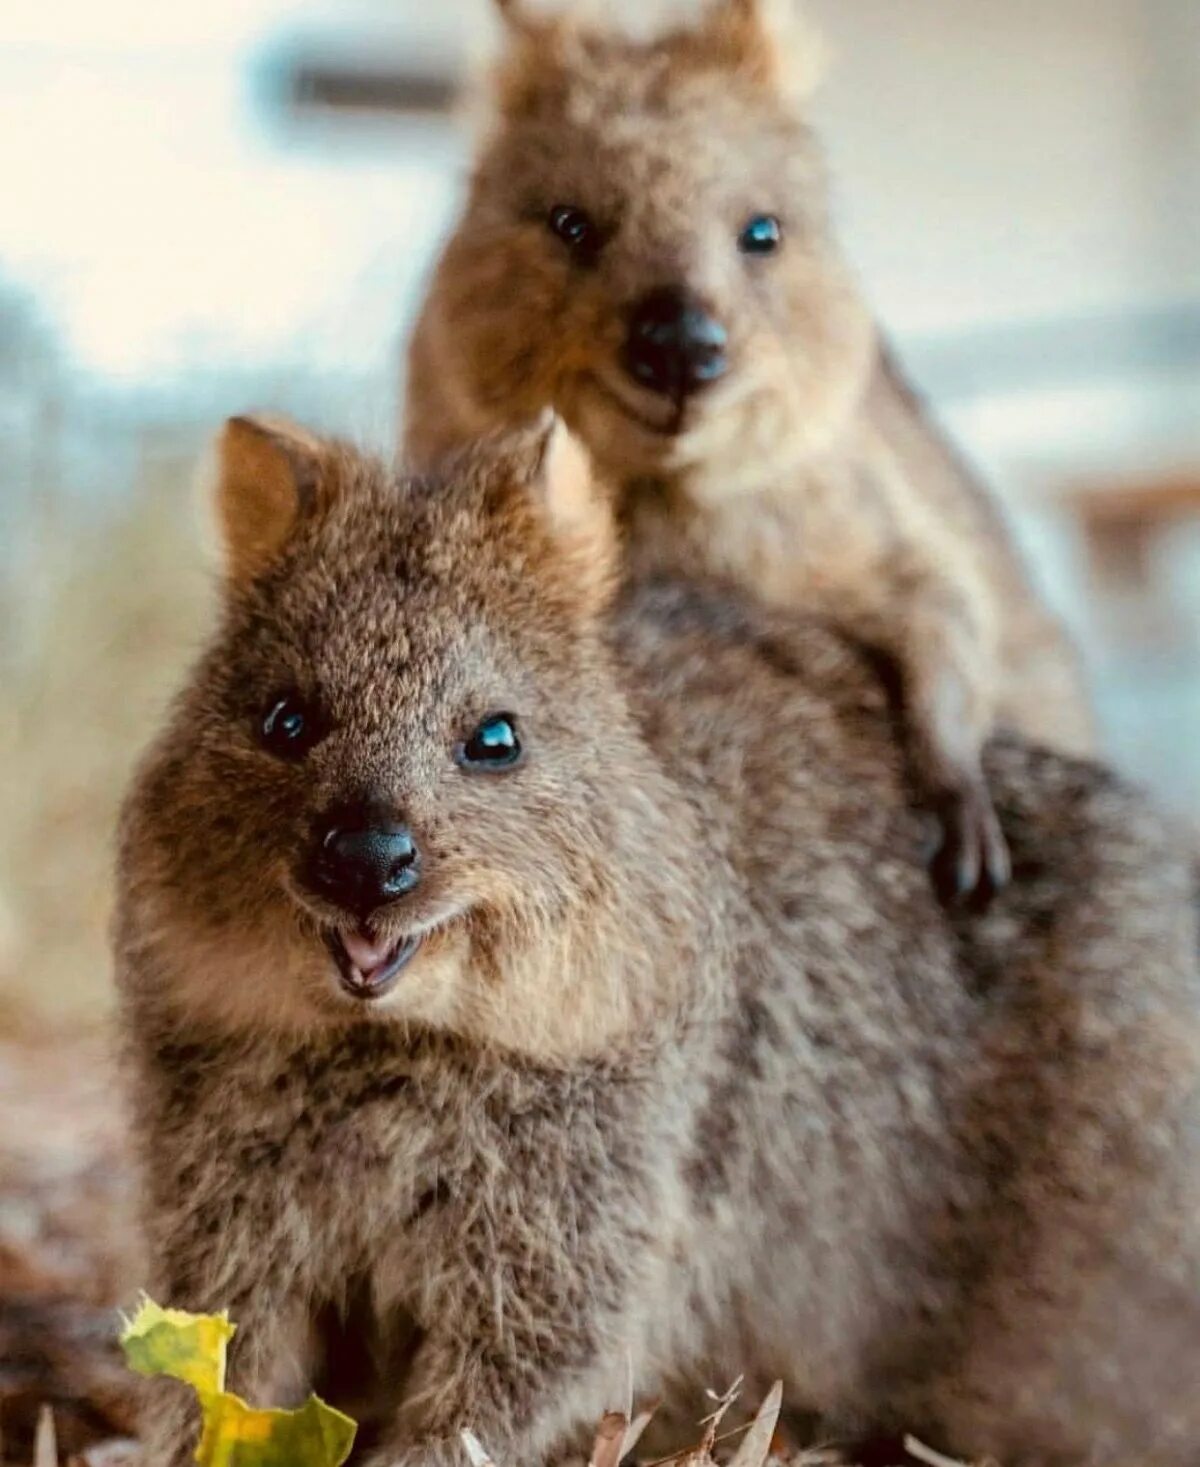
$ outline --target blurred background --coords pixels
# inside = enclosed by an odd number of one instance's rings
[[[129,765],[205,624],[210,590],[202,521],[192,489],[196,460],[215,424],[228,412],[270,406],[380,445],[392,440],[403,342],[430,261],[460,198],[470,143],[460,91],[494,40],[484,0],[209,0],[205,6],[0,0],[0,1028],[37,1014],[89,1019],[109,1003],[105,933],[112,820]],[[1200,4],[1184,0],[808,0],[834,44],[834,65],[818,106],[834,163],[842,234],[884,322],[946,425],[1002,495],[1049,597],[1086,647],[1111,757],[1181,812],[1200,816]]]

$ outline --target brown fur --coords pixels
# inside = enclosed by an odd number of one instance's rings
[[[1190,1462],[1200,1449],[1200,1040],[1194,871],[1144,802],[1098,768],[1004,741],[986,765],[1020,878],[983,919],[968,923],[941,910],[912,851],[916,824],[885,695],[859,651],[818,623],[769,614],[710,585],[634,577],[603,614],[604,555],[581,556],[578,464],[522,445],[465,461],[447,483],[407,482],[335,445],[295,472],[315,486],[257,578],[237,576],[241,515],[229,516],[231,575],[221,623],[139,774],[122,822],[117,953],[157,1294],[176,1305],[234,1312],[231,1386],[257,1400],[286,1400],[315,1382],[365,1415],[363,1460],[377,1467],[451,1467],[469,1425],[502,1463],[530,1463],[573,1442],[620,1393],[627,1362],[645,1392],[747,1372],[753,1389],[782,1374],[790,1403],[835,1431],[915,1431],[945,1449],[1021,1463]],[[427,935],[391,996],[366,1009],[342,993],[320,935],[347,920],[307,891],[300,874],[315,812],[366,788],[404,810],[427,856],[423,885],[381,915],[379,927]],[[481,709],[513,711],[529,745],[526,763],[500,776],[468,775],[450,752]],[[289,683],[323,709],[322,738],[296,763],[259,747],[261,711]],[[191,1458],[186,1391],[156,1383],[146,1411],[150,1463],[180,1467]],[[301,441],[270,434],[254,447],[270,487]]]
[[[550,403],[582,437],[621,493],[634,563],[689,574],[722,573],[773,605],[806,607],[832,616],[893,658],[901,671],[914,761],[929,797],[947,818],[949,867],[983,857],[1003,880],[1005,860],[979,775],[979,750],[991,729],[1004,725],[1077,753],[1090,747],[1091,723],[1073,651],[1034,592],[995,506],[935,431],[881,347],[866,308],[830,234],[823,158],[806,119],[812,43],[763,15],[768,0],[723,0],[699,24],[644,45],[570,21],[515,20],[499,77],[497,120],[478,161],[466,209],[437,269],[410,352],[406,442],[414,462],[427,464],[464,438],[530,417]],[[730,334],[730,373],[680,406],[635,384],[619,363],[630,306],[649,288],[684,284],[703,298]],[[576,263],[545,225],[550,209],[561,202],[584,207],[606,234],[596,258]],[[739,255],[736,237],[749,216],[768,210],[782,218],[784,246],[770,258]]]

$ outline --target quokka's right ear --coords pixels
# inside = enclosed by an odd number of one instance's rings
[[[248,581],[260,573],[271,563],[298,517],[315,504],[327,454],[320,438],[283,419],[241,416],[227,420],[216,445],[214,504],[227,571],[234,581]]]
[[[823,76],[828,62],[828,47],[816,27],[812,24],[798,0],[710,0],[702,15],[697,38],[710,57],[725,67],[748,76],[758,84],[797,104],[805,103]]]

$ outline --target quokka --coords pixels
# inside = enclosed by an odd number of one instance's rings
[[[570,441],[521,439],[468,452],[444,480],[408,480],[347,448],[289,428],[234,419],[223,433],[217,500],[228,563],[220,622],[139,772],[122,817],[116,950],[155,1294],[185,1308],[232,1310],[231,1387],[253,1400],[287,1403],[311,1384],[356,1411],[370,1467],[457,1467],[466,1426],[505,1464],[534,1464],[570,1447],[612,1401],[628,1369],[648,1394],[747,1374],[750,1393],[782,1374],[789,1403],[833,1433],[914,1431],[950,1452],[1028,1463],[1193,1463],[1200,1448],[1200,1070],[1195,873],[1152,811],[1101,769],[1007,739],[988,749],[986,771],[1021,878],[988,914],[967,920],[938,903],[912,839],[918,821],[886,697],[864,652],[820,621],[772,612],[714,582],[623,573],[618,536]],[[183,1467],[193,1448],[187,1390],[155,1381],[144,1419],[149,1463]]]
[[[640,43],[567,16],[540,18],[508,0],[508,46],[499,70],[494,123],[479,156],[465,209],[441,257],[411,345],[406,436],[413,463],[427,465],[462,440],[555,408],[586,442],[619,499],[631,559],[674,572],[726,575],[770,604],[826,613],[889,657],[899,676],[912,763],[944,832],[933,870],[945,897],[987,896],[1008,878],[1008,859],[979,765],[985,736],[1003,725],[1075,753],[1091,748],[1091,719],[1074,650],[1034,590],[997,507],[931,425],[890,360],[830,230],[825,169],[808,118],[816,45],[781,0],[717,0],[696,25]]]

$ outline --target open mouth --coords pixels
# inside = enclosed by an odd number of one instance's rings
[[[417,935],[387,939],[377,938],[361,931],[327,932],[324,939],[334,959],[342,989],[352,997],[362,1001],[372,1001],[381,998],[394,987],[401,973],[414,956],[421,945],[421,937]]]

